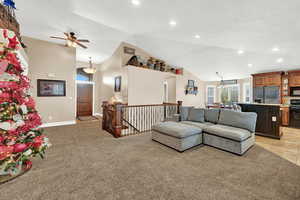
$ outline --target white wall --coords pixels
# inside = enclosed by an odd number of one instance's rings
[[[76,87],[75,83],[76,67],[75,69],[76,61],[76,50],[73,48],[66,48],[65,46],[54,43],[48,42],[27,37],[22,37],[23,41],[28,47],[26,51],[29,58],[29,77],[31,80],[32,91],[32,95],[36,102],[37,109],[41,116],[44,123],[62,122],[69,121],[75,121],[75,108],[76,102],[75,91]],[[41,79],[66,80],[66,97],[37,97],[37,79]]]
[[[167,81],[168,83],[168,88],[170,93],[167,95],[174,99],[176,95],[175,90],[175,76],[169,73],[156,71],[147,69],[140,68],[132,66],[125,67],[128,71],[128,104],[131,105],[159,104],[162,104],[164,100],[164,82]]]
[[[177,101],[183,101],[183,105],[186,106],[204,107],[205,105],[204,100],[205,94],[206,90],[205,92],[204,82],[199,79],[199,78],[195,76],[191,73],[186,70],[184,70],[184,74],[181,76],[177,76],[176,79],[176,97]],[[185,95],[185,89],[188,83],[188,80],[194,80],[195,82],[195,86],[199,87],[198,88],[198,94],[196,95],[190,95],[192,94]]]
[[[128,72],[128,105],[151,104],[159,104],[163,103],[164,91],[164,82],[166,81],[168,84],[168,95],[169,103],[175,103],[178,101],[183,101],[183,105],[190,106],[200,107],[204,107],[204,97],[205,93],[204,86],[204,82],[200,80],[196,77],[187,71],[185,71],[183,75],[174,75],[170,73],[165,72],[161,72],[147,69],[139,68],[132,66],[127,66]],[[197,95],[185,95],[185,89],[188,83],[188,80],[194,80],[195,84],[198,88],[199,92]]]

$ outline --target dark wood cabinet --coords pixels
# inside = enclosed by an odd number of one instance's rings
[[[285,126],[289,126],[289,114],[290,116],[289,111],[289,107],[281,107],[282,122],[282,125]]]
[[[300,70],[296,70],[294,71],[290,71],[288,72],[289,84],[290,87],[299,87],[300,85]]]
[[[257,113],[258,117],[257,118],[256,131],[256,135],[260,135],[275,138],[280,139],[281,135],[280,130],[281,121],[281,117],[280,106],[258,105],[260,104],[240,104],[241,107],[243,112],[253,112]]]

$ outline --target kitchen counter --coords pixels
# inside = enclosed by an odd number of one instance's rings
[[[273,104],[259,103],[237,103],[239,104],[252,105],[256,105],[269,106],[273,106],[286,107],[290,107],[290,105],[288,104]]]

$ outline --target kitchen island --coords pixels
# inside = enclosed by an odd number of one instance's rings
[[[257,118],[256,131],[256,135],[259,135],[273,138],[280,139],[282,134],[281,133],[280,128],[282,119],[281,114],[281,108],[284,106],[281,104],[271,104],[251,103],[239,103],[242,109],[242,112],[253,112],[257,113],[258,117]]]

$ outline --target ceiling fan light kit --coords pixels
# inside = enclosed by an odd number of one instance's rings
[[[77,46],[77,44],[76,43],[69,40],[67,40],[66,46],[76,48]]]
[[[65,33],[63,34],[67,37],[66,38],[60,37],[51,36],[51,38],[56,39],[64,40],[66,41],[66,45],[67,47],[71,47],[76,48],[78,46],[79,46],[86,49],[88,47],[82,44],[83,43],[89,43],[90,41],[86,39],[77,39],[77,37],[76,37],[74,32],[69,32],[71,33]]]

